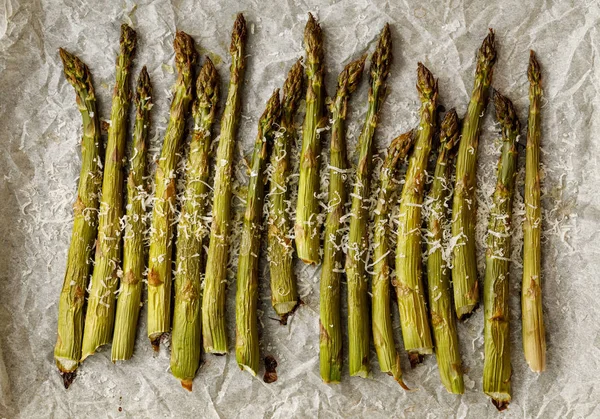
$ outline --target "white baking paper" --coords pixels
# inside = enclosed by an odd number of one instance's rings
[[[530,48],[535,50],[543,70],[544,104],[542,109],[543,217],[543,290],[548,349],[547,371],[539,376],[529,371],[523,357],[520,322],[521,228],[516,227],[510,289],[513,401],[503,417],[600,418],[600,280],[600,206],[598,156],[600,152],[600,8],[597,1],[489,1],[481,0],[411,1],[232,1],[202,0],[152,1],[2,0],[0,18],[0,262],[0,418],[123,417],[226,418],[357,417],[378,418],[401,417],[498,417],[497,411],[482,392],[483,342],[481,309],[459,326],[460,348],[466,372],[466,392],[463,396],[449,395],[440,383],[434,355],[412,371],[406,357],[402,359],[404,378],[411,391],[403,391],[392,378],[379,372],[374,350],[371,354],[372,377],[364,379],[343,375],[341,385],[322,384],[318,364],[318,269],[298,264],[299,287],[304,303],[285,327],[278,324],[270,304],[267,268],[260,267],[261,352],[278,360],[278,381],[270,385],[238,369],[232,349],[227,357],[206,356],[189,394],[169,372],[168,340],[155,355],[145,336],[144,310],[133,360],[116,365],[111,362],[109,347],[84,362],[72,387],[65,391],[53,361],[59,294],[62,284],[71,229],[72,208],[80,165],[81,122],[72,88],[64,77],[57,49],[61,46],[81,57],[92,71],[102,117],[108,119],[120,23],[129,23],[138,31],[139,43],[133,74],[147,65],[155,91],[151,153],[159,153],[174,80],[172,42],[176,29],[193,35],[200,53],[212,57],[222,78],[223,98],[228,77],[230,31],[237,12],[243,12],[249,25],[248,66],[243,89],[242,123],[239,129],[237,159],[250,152],[258,118],[272,90],[281,86],[288,69],[303,52],[302,35],[309,10],[318,17],[325,34],[327,92],[334,94],[336,76],[346,63],[371,50],[384,23],[391,23],[394,59],[387,97],[376,136],[376,146],[382,150],[394,136],[417,124],[418,97],[415,87],[417,62],[422,61],[439,78],[440,102],[464,115],[472,86],[476,52],[489,27],[494,27],[499,51],[492,85],[512,100],[525,127],[528,104],[526,72]],[[489,107],[481,136],[479,168],[479,228],[485,230],[498,153],[495,141],[499,131]],[[348,134],[351,155],[366,111],[367,82],[363,81],[350,103]],[[233,344],[235,271],[231,270],[227,305],[230,348]],[[519,226],[523,209],[520,195],[515,206],[515,224]],[[241,163],[235,175],[242,189],[246,175]],[[480,274],[483,268],[483,242],[479,242]],[[395,312],[395,335],[401,337]],[[241,201],[235,198],[238,215]]]

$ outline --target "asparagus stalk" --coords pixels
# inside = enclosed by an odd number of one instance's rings
[[[392,58],[391,48],[392,44],[389,24],[386,24],[381,34],[375,51],[371,59],[370,76],[370,86],[366,119],[358,140],[359,157],[352,197],[351,217],[348,250],[346,261],[346,271],[348,287],[348,323],[349,345],[349,367],[351,376],[367,377],[369,370],[369,341],[370,337],[368,307],[366,264],[368,257],[368,216],[369,205],[365,202],[369,197],[369,189],[372,155],[372,144],[379,113],[384,100],[386,89],[386,82]]]
[[[541,214],[540,191],[539,162],[541,129],[540,124],[540,105],[542,93],[540,68],[533,51],[531,51],[528,73],[528,77],[530,82],[529,97],[530,102],[527,137],[525,196],[526,215],[523,228],[524,232],[522,299],[522,324],[523,342],[525,358],[531,370],[535,372],[541,372],[545,370],[546,356],[545,329],[543,320],[541,278]]]
[[[245,44],[247,36],[245,19],[242,14],[238,14],[233,29],[230,50],[232,58],[230,69],[231,76],[226,104],[221,121],[221,130],[216,159],[217,163],[214,184],[213,216],[205,277],[205,285],[202,306],[202,316],[203,342],[204,350],[208,353],[222,354],[227,353],[227,346],[225,320],[226,269],[228,261],[228,244],[227,239],[230,229],[231,180],[234,143],[240,117],[241,89],[245,66]]]
[[[479,287],[477,278],[475,238],[476,212],[476,174],[477,152],[481,122],[487,105],[490,85],[492,80],[493,66],[496,60],[494,33],[491,29],[489,33],[483,42],[478,54],[474,86],[462,128],[456,166],[456,181],[452,212],[452,235],[457,240],[453,250],[453,264],[452,273],[456,314],[459,319],[471,313],[478,303],[479,299]]]
[[[402,373],[400,363],[400,356],[394,344],[390,302],[390,284],[389,247],[388,243],[390,223],[390,202],[395,189],[397,170],[399,162],[405,159],[414,141],[414,133],[410,131],[392,140],[382,167],[379,181],[380,186],[374,220],[374,245],[374,273],[372,279],[372,303],[373,317],[372,322],[374,342],[381,371],[392,375],[403,388],[407,389],[402,380]]]
[[[186,186],[178,225],[176,247],[175,296],[171,345],[171,371],[176,378],[180,379],[183,387],[190,391],[192,390],[192,381],[200,364],[201,344],[201,320],[200,313],[202,244],[206,229],[203,220],[206,215],[206,207],[209,191],[208,181],[209,173],[209,155],[211,143],[211,128],[213,124],[219,95],[219,74],[209,58],[200,71],[196,84],[196,98],[193,105],[194,129],[192,136],[186,171]]]
[[[144,278],[145,262],[145,246],[144,242],[146,226],[145,219],[146,210],[144,201],[145,195],[144,177],[146,172],[146,151],[150,122],[150,110],[152,106],[152,88],[146,67],[143,67],[139,77],[134,99],[136,107],[136,116],[133,135],[129,174],[127,181],[127,189],[128,203],[126,209],[126,224],[123,247],[123,275],[121,279],[121,290],[117,302],[114,333],[112,347],[112,361],[126,360],[132,357],[141,302],[142,283]]]
[[[422,279],[421,244],[422,205],[427,166],[436,120],[438,92],[438,85],[432,74],[423,64],[419,62],[417,76],[417,89],[421,99],[420,121],[414,148],[411,154],[401,197],[398,228],[398,239],[396,255],[396,279],[395,283],[404,345],[413,365],[418,361],[421,355],[431,354],[433,346],[427,312],[425,305],[424,286]]]
[[[120,222],[123,215],[123,188],[128,108],[130,104],[129,71],[136,45],[136,32],[125,24],[121,26],[120,51],[116,64],[116,83],[113,95],[111,114],[111,121],[106,148],[105,163],[96,247],[95,262],[91,282],[91,287],[86,315],[82,347],[82,361],[92,354],[101,346],[110,342],[113,334],[115,311],[115,296],[120,274],[120,262],[122,247]]]
[[[511,101],[501,95],[496,91],[494,95],[496,114],[502,130],[502,149],[498,169],[498,177],[490,215],[486,255],[486,267],[484,289],[484,356],[483,389],[492,399],[495,406],[500,410],[505,409],[511,399],[511,379],[508,292],[512,205],[513,199],[517,161],[516,140],[520,130],[520,125]]]
[[[453,109],[447,112],[441,125],[439,150],[435,170],[434,178],[429,196],[431,201],[431,208],[427,227],[428,245],[427,270],[429,303],[432,326],[435,344],[435,350],[441,381],[449,392],[457,394],[464,394],[464,384],[459,350],[455,316],[452,301],[450,282],[450,270],[442,256],[445,245],[444,238],[444,231],[449,222],[447,218],[447,205],[450,198],[452,165],[454,150],[459,138],[458,127],[459,122],[457,112]]]
[[[362,76],[366,55],[348,64],[338,77],[338,85],[336,95],[330,106],[330,110],[332,117],[332,125],[330,161],[329,198],[325,228],[324,255],[320,281],[320,368],[321,376],[324,382],[339,382],[341,378],[342,362],[341,297],[341,281],[343,269],[342,232],[340,228],[346,200],[346,187],[345,183],[347,166],[346,158],[345,121],[347,113],[347,103],[350,95],[356,88]]]
[[[176,168],[179,157],[181,141],[185,130],[185,121],[192,99],[193,77],[193,68],[197,58],[193,39],[186,33],[179,31],[176,35],[174,43],[176,65],[178,74],[174,95],[171,105],[169,121],[166,129],[161,156],[158,163],[155,178],[155,194],[150,236],[148,287],[148,316],[147,333],[153,347],[158,350],[161,335],[169,331],[170,325],[171,303],[172,259],[173,224],[176,193]]]
[[[276,312],[284,321],[299,303],[296,281],[293,271],[293,251],[290,237],[290,220],[288,212],[288,203],[289,195],[287,189],[288,178],[290,174],[290,161],[291,145],[295,139],[294,117],[302,94],[303,84],[303,66],[300,58],[291,69],[284,84],[281,117],[281,135],[275,136],[273,149],[271,157],[271,164],[274,169],[270,182],[269,201],[268,249],[270,272],[271,301]]]
[[[307,84],[306,101],[306,111],[303,128],[303,133],[300,163],[300,170],[295,228],[295,239],[298,256],[304,263],[315,264],[320,262],[319,247],[320,234],[317,218],[319,211],[319,205],[316,195],[319,191],[319,169],[320,147],[319,130],[324,127],[326,120],[324,113],[325,92],[324,85],[324,64],[323,37],[321,28],[310,12],[304,34],[304,40],[307,58],[306,63]]]
[[[258,370],[259,358],[259,352],[257,320],[258,284],[258,268],[262,218],[264,199],[264,174],[268,157],[268,150],[272,145],[274,137],[279,125],[281,110],[279,95],[279,89],[276,89],[268,102],[265,110],[258,123],[258,134],[255,142],[247,195],[247,205],[245,213],[238,264],[236,302],[236,359],[240,367],[255,376]]]
[[[101,134],[95,94],[91,74],[87,66],[77,57],[61,48],[59,52],[63,63],[66,80],[75,88],[77,106],[81,114],[83,123],[83,134],[81,142],[81,159],[82,163],[76,200],[73,207],[74,219],[65,275],[59,301],[58,331],[54,354],[55,362],[63,378],[65,387],[68,388],[73,379],[81,357],[81,349],[83,330],[83,309],[87,284],[91,268],[90,260],[97,231],[98,209],[102,175],[100,154],[101,146]]]

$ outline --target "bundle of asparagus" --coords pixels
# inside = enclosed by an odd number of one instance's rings
[[[542,91],[540,67],[535,57],[535,53],[531,50],[528,72],[528,77],[530,82],[529,95],[530,104],[528,121],[526,163],[525,196],[525,209],[523,263],[522,298],[522,326],[523,346],[526,360],[531,370],[535,372],[541,372],[545,370],[546,356],[545,329],[543,320],[541,278],[541,214],[539,166],[541,129],[540,124],[540,112]]]
[[[452,189],[450,184],[455,147],[458,141],[458,127],[459,123],[457,113],[453,108],[445,116],[441,125],[439,150],[435,170],[434,177],[429,196],[431,201],[427,232],[428,244],[427,270],[429,305],[438,367],[442,383],[449,392],[459,394],[464,392],[463,375],[459,350],[455,316],[450,286],[450,272],[442,253],[447,243],[444,242],[444,231],[448,223],[447,212],[447,206]]]
[[[227,353],[227,344],[225,324],[225,304],[226,278],[228,258],[228,237],[230,229],[230,217],[232,186],[232,165],[235,137],[240,117],[241,90],[246,60],[245,53],[246,33],[246,22],[242,14],[238,14],[233,29],[230,47],[232,60],[230,68],[230,78],[228,94],[221,121],[221,129],[216,161],[214,188],[214,197],[212,213],[212,222],[205,278],[205,285],[202,303],[202,318],[203,342],[204,350],[208,353],[222,354]]]
[[[300,58],[290,70],[283,88],[283,97],[281,107],[281,133],[275,136],[271,159],[273,170],[270,181],[269,200],[268,251],[270,274],[271,299],[273,307],[285,324],[286,318],[299,304],[296,280],[293,270],[293,251],[290,236],[290,219],[288,211],[288,200],[289,196],[287,184],[290,173],[291,146],[295,139],[294,119],[302,93],[304,72]]]
[[[219,93],[219,77],[211,60],[207,59],[199,74],[196,83],[196,98],[193,104],[194,129],[190,144],[186,172],[186,184],[177,232],[176,251],[175,291],[171,345],[171,371],[176,378],[180,379],[183,387],[191,391],[193,379],[200,364],[201,340],[201,320],[200,313],[202,245],[206,230],[202,218],[206,216],[206,204],[208,200],[209,155],[211,143],[211,128],[214,122]]]
[[[390,203],[397,181],[395,180],[399,163],[405,159],[414,142],[414,131],[409,131],[392,140],[381,169],[379,182],[380,186],[374,221],[373,255],[374,261],[374,272],[372,280],[372,303],[373,317],[372,322],[374,342],[381,371],[392,375],[403,388],[407,389],[402,379],[402,373],[400,363],[400,356],[395,346],[393,335],[390,301],[390,280],[389,251],[388,239],[391,215],[390,210]]]
[[[112,349],[112,361],[126,360],[132,357],[140,308],[142,287],[145,265],[145,232],[146,228],[145,215],[145,194],[144,178],[146,170],[146,148],[150,123],[150,110],[152,106],[152,89],[146,67],[142,68],[134,98],[136,109],[136,115],[130,161],[129,175],[127,181],[127,202],[126,218],[127,222],[123,239],[123,275],[121,279],[120,293],[117,302]]]
[[[365,202],[369,197],[372,156],[372,144],[380,110],[383,104],[386,91],[386,82],[392,58],[392,43],[389,24],[385,24],[376,47],[371,59],[370,76],[370,84],[367,114],[358,142],[359,155],[355,181],[352,195],[352,201],[348,250],[346,261],[346,271],[348,286],[348,323],[350,376],[357,375],[363,377],[367,377],[369,370],[369,344],[370,338],[368,304],[366,265],[369,247],[368,236],[369,204]]]
[[[516,142],[520,127],[513,104],[496,91],[494,95],[494,101],[497,118],[502,130],[502,148],[498,168],[498,176],[491,209],[488,231],[486,257],[486,267],[484,289],[484,354],[483,391],[491,397],[494,404],[499,410],[505,409],[511,399],[511,378],[508,293],[512,206],[516,174],[517,157]]]
[[[120,222],[123,215],[123,195],[124,161],[126,142],[127,116],[130,102],[129,83],[129,72],[137,40],[135,31],[125,24],[121,28],[120,51],[116,65],[116,84],[113,95],[111,114],[111,123],[108,134],[100,208],[95,260],[87,309],[82,347],[82,360],[93,354],[98,347],[110,342],[113,334],[115,313],[115,293],[119,280],[120,261],[122,247]]]
[[[310,12],[305,29],[304,38],[306,53],[306,74],[308,79],[306,97],[306,111],[303,128],[302,147],[300,161],[300,171],[295,229],[295,240],[298,257],[303,261],[310,264],[316,264],[320,261],[319,249],[320,234],[317,218],[319,210],[318,200],[315,195],[319,192],[320,145],[319,130],[326,125],[326,118],[324,118],[325,88],[324,90],[323,37],[321,28]]]
[[[81,358],[81,349],[84,323],[83,310],[85,299],[85,292],[91,268],[90,262],[97,231],[99,198],[102,179],[100,151],[101,145],[99,115],[97,111],[96,97],[89,69],[79,58],[63,49],[59,50],[64,67],[65,77],[75,90],[77,105],[82,117],[83,125],[83,134],[81,142],[81,159],[82,163],[76,201],[73,207],[74,219],[65,275],[59,301],[58,332],[54,353],[55,362],[63,378],[64,384],[67,389],[74,377]]]
[[[332,125],[330,152],[329,200],[327,207],[327,217],[325,227],[324,254],[320,283],[320,368],[321,376],[324,382],[339,382],[341,378],[342,358],[341,299],[341,281],[343,269],[343,261],[341,221],[346,201],[346,187],[345,182],[347,166],[346,157],[345,121],[347,113],[347,103],[350,95],[356,88],[361,78],[364,66],[366,55],[348,64],[338,77],[338,85],[336,94],[330,105]]]
[[[433,346],[427,311],[425,306],[424,287],[422,279],[421,244],[421,222],[423,195],[426,177],[426,170],[433,137],[437,114],[438,85],[432,74],[423,64],[419,63],[417,75],[417,87],[422,105],[420,111],[420,121],[413,150],[411,154],[401,197],[398,228],[398,239],[396,255],[396,278],[394,283],[397,295],[404,345],[409,354],[411,365],[418,363],[422,355],[431,354]]]
[[[494,32],[491,30],[483,42],[478,54],[474,86],[466,115],[463,122],[456,165],[456,180],[452,211],[452,234],[456,241],[453,251],[453,263],[452,274],[456,315],[460,319],[471,313],[478,303],[479,299],[479,288],[477,277],[475,238],[476,210],[476,169],[478,144],[482,118],[486,109],[496,55],[494,39]]]
[[[158,349],[162,334],[170,331],[171,297],[173,224],[176,193],[176,169],[187,116],[192,99],[193,77],[193,70],[197,57],[193,39],[186,33],[179,31],[176,35],[174,43],[176,65],[178,74],[173,100],[171,104],[169,123],[166,130],[160,159],[157,166],[155,178],[155,194],[150,235],[150,243],[148,269],[148,319],[147,330],[148,336],[154,348]]]

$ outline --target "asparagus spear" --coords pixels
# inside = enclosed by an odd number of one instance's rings
[[[491,397],[494,404],[499,410],[505,409],[510,401],[511,379],[508,292],[512,206],[517,164],[516,140],[520,130],[520,126],[512,102],[496,91],[494,95],[496,114],[502,130],[502,149],[498,169],[498,177],[491,210],[488,231],[486,257],[486,267],[484,289],[484,354],[483,391]]]
[[[421,99],[420,121],[415,144],[410,158],[400,203],[396,260],[396,289],[404,344],[413,365],[418,361],[421,355],[432,353],[433,346],[427,312],[425,305],[424,288],[422,277],[421,248],[421,226],[422,206],[427,164],[431,147],[437,112],[438,85],[432,74],[423,64],[419,63],[418,68],[417,89]]]
[[[434,178],[429,196],[431,201],[431,208],[428,223],[428,247],[427,272],[431,321],[435,344],[435,350],[441,381],[449,392],[457,394],[464,393],[463,375],[459,350],[455,316],[453,308],[450,284],[450,270],[442,256],[444,245],[444,231],[449,222],[447,218],[447,204],[450,198],[452,165],[454,150],[459,138],[458,127],[459,122],[457,112],[453,109],[447,112],[441,125],[439,151],[436,164]]]
[[[193,105],[194,129],[191,141],[186,171],[186,187],[178,225],[176,247],[175,296],[171,345],[171,371],[176,378],[180,379],[183,387],[190,391],[192,390],[192,381],[200,364],[201,338],[200,298],[201,294],[201,258],[203,238],[206,230],[202,218],[206,216],[206,203],[208,198],[209,156],[211,141],[211,128],[214,122],[219,93],[219,75],[208,57],[200,72],[196,82],[196,98]]]
[[[96,247],[95,262],[91,282],[91,287],[86,315],[82,347],[82,360],[93,354],[100,346],[110,342],[113,332],[115,313],[115,293],[119,280],[120,260],[122,247],[120,221],[123,215],[123,197],[124,159],[126,144],[127,118],[130,101],[129,81],[130,67],[137,42],[135,31],[125,24],[121,26],[120,51],[116,64],[116,83],[113,95],[111,114],[111,121],[106,148],[105,163]]]
[[[479,287],[477,279],[475,237],[476,213],[476,195],[475,197],[477,150],[481,123],[488,101],[489,88],[492,80],[493,66],[496,60],[496,55],[494,39],[494,32],[491,30],[483,42],[478,54],[474,86],[462,128],[456,166],[456,181],[452,212],[452,235],[457,240],[453,250],[453,264],[452,273],[456,313],[459,319],[470,313],[477,306],[479,299]]]
[[[281,109],[279,95],[279,89],[276,89],[269,100],[265,110],[258,123],[258,134],[255,142],[247,195],[247,204],[244,219],[238,264],[236,302],[236,359],[240,367],[255,376],[258,370],[259,358],[259,350],[257,324],[258,279],[258,268],[261,231],[261,223],[264,200],[264,176],[265,168],[268,157],[268,150],[271,146],[278,127],[281,114]]]
[[[304,32],[304,40],[307,57],[306,72],[308,79],[306,97],[306,111],[303,128],[302,147],[300,161],[300,171],[295,229],[295,239],[298,256],[304,263],[315,264],[320,262],[319,243],[320,237],[317,219],[319,206],[316,196],[319,190],[319,167],[320,147],[319,130],[325,125],[324,110],[325,95],[324,82],[324,64],[323,39],[321,27],[310,13]]]
[[[144,242],[146,229],[145,216],[146,211],[144,201],[145,197],[144,178],[146,170],[146,145],[148,138],[150,119],[150,110],[152,106],[152,88],[146,67],[143,67],[139,77],[134,99],[136,107],[136,115],[130,161],[129,175],[127,181],[127,189],[128,203],[126,209],[126,224],[123,247],[123,275],[121,279],[121,290],[117,302],[115,324],[112,348],[112,361],[126,360],[132,357],[134,347],[139,314],[141,303],[141,296],[145,265],[145,246]]]
[[[303,86],[303,66],[300,58],[291,69],[284,84],[281,117],[281,135],[275,136],[273,149],[271,157],[271,163],[274,169],[270,182],[269,203],[268,250],[270,269],[272,304],[277,314],[284,320],[295,308],[299,302],[295,277],[293,271],[292,259],[293,251],[289,236],[290,224],[287,201],[288,200],[287,185],[290,172],[290,147],[295,138],[294,117],[301,97]]]
[[[174,40],[175,58],[178,75],[175,87],[175,92],[171,105],[169,122],[166,129],[161,156],[158,163],[155,178],[155,194],[150,236],[148,287],[148,318],[147,333],[153,347],[158,350],[161,335],[169,331],[170,325],[171,302],[172,260],[173,223],[176,192],[176,168],[185,126],[185,121],[192,99],[193,77],[193,68],[197,58],[193,39],[186,33],[178,31]]]
[[[525,358],[531,370],[535,372],[541,372],[545,370],[546,356],[545,329],[543,320],[541,278],[541,212],[539,166],[540,140],[541,135],[540,122],[540,105],[542,93],[540,69],[533,50],[531,52],[528,73],[528,77],[530,82],[529,97],[530,102],[527,137],[525,196],[526,217],[523,228],[524,232],[522,299],[522,329]]]
[[[242,14],[238,14],[233,29],[230,50],[232,58],[230,69],[231,76],[226,104],[221,121],[221,130],[216,159],[217,164],[214,185],[213,217],[205,276],[205,286],[202,304],[202,316],[203,342],[204,350],[208,353],[225,354],[227,350],[225,319],[226,268],[228,260],[228,245],[227,238],[229,234],[230,223],[231,179],[234,143],[240,116],[241,85],[245,67],[246,22]]]
[[[338,77],[338,85],[336,95],[330,106],[330,110],[332,117],[332,126],[330,160],[329,199],[325,229],[324,255],[320,281],[320,366],[321,376],[324,382],[339,382],[341,378],[342,360],[341,299],[341,291],[340,286],[343,269],[343,252],[341,248],[342,232],[340,228],[346,200],[346,187],[345,183],[347,166],[346,154],[345,128],[344,123],[347,113],[347,103],[350,95],[356,88],[362,76],[366,55],[348,64]]]
[[[81,159],[82,163],[76,200],[73,207],[74,217],[71,241],[68,254],[67,265],[59,302],[58,333],[54,353],[55,362],[63,378],[65,387],[68,388],[73,379],[80,360],[83,329],[83,309],[87,284],[91,267],[90,261],[97,230],[97,214],[102,177],[100,153],[101,145],[99,117],[96,106],[96,98],[89,69],[80,59],[61,48],[59,52],[63,63],[66,80],[75,88],[77,105],[82,117],[83,125],[83,134],[81,142]]]
[[[402,380],[402,373],[400,363],[400,355],[396,349],[394,341],[390,305],[390,283],[389,250],[388,241],[390,218],[390,201],[395,188],[395,178],[399,162],[405,159],[414,141],[414,133],[410,131],[392,140],[382,167],[379,181],[380,187],[374,221],[374,272],[372,280],[372,303],[373,317],[372,322],[374,342],[381,371],[392,375],[403,388],[407,389]]]
[[[368,256],[368,213],[369,205],[365,202],[369,197],[369,189],[372,153],[372,143],[380,109],[383,103],[386,89],[386,82],[392,58],[391,48],[392,44],[389,24],[386,24],[381,34],[375,51],[371,59],[370,76],[370,85],[367,114],[358,142],[359,157],[352,197],[351,217],[348,250],[346,261],[346,271],[348,287],[348,323],[349,345],[349,367],[351,376],[367,377],[369,370],[369,326],[366,263]]]

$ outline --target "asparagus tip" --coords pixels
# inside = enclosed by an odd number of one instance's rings
[[[121,27],[120,43],[121,49],[121,54],[126,56],[130,56],[135,50],[137,42],[137,36],[136,31],[126,24],[122,24]]]
[[[384,161],[384,167],[388,169],[392,169],[396,167],[398,160],[402,158],[407,155],[414,142],[414,131],[410,130],[400,135],[392,140],[388,148],[386,159]]]
[[[145,108],[149,109],[151,102],[152,91],[152,87],[149,76],[146,66],[144,66],[140,72],[137,85],[135,97],[135,103],[137,108]]]
[[[457,113],[455,108],[451,108],[445,115],[443,120],[441,124],[440,133],[440,141],[445,144],[444,148],[449,151],[453,149],[458,142],[459,134],[459,121]]]
[[[512,131],[520,131],[520,124],[518,119],[513,105],[511,101],[507,98],[494,89],[493,96],[497,119],[503,127]]]
[[[176,57],[176,64],[178,71],[182,71],[184,68],[188,68],[195,64],[197,57],[197,53],[195,49],[194,42],[191,36],[186,33],[182,31],[177,31],[174,42],[174,46]]]
[[[92,95],[94,91],[92,84],[89,70],[86,64],[81,61],[76,55],[70,53],[63,48],[59,48],[59,54],[63,63],[64,71],[66,77],[69,83],[77,90],[83,90],[87,88]]]
[[[281,112],[280,100],[279,95],[279,89],[275,89],[268,101],[265,110],[261,116],[259,124],[262,128],[262,132],[265,133],[274,125],[272,124],[278,123]]]
[[[530,56],[528,70],[528,78],[531,84],[539,84],[541,79],[540,67],[533,50],[530,50]]]
[[[304,35],[305,45],[308,55],[312,55],[316,58],[312,60],[322,61],[323,57],[323,37],[322,30],[319,23],[315,19],[311,13],[309,13],[309,17],[306,25]]]
[[[387,22],[382,31],[376,48],[372,56],[371,62],[370,75],[371,81],[378,78],[384,80],[387,78],[392,58],[392,54],[391,50],[392,46],[392,42],[390,28]]]
[[[230,52],[233,53],[240,49],[245,42],[247,37],[247,28],[246,21],[242,13],[239,13],[236,18],[233,29],[230,48]]]
[[[431,101],[434,96],[437,95],[438,87],[437,80],[433,76],[429,69],[420,62],[418,63],[417,78],[417,89],[421,98],[421,102],[426,102]]]
[[[299,58],[289,71],[283,87],[283,98],[282,103],[286,113],[291,117],[295,112],[299,103],[302,94],[304,69],[302,65],[302,58]]]
[[[347,90],[347,93],[351,93],[355,91],[361,79],[367,55],[366,54],[359,58],[349,63],[340,74],[338,82],[338,86],[340,87],[344,86]]]
[[[196,84],[196,89],[198,100],[203,102],[207,105],[215,106],[218,98],[219,88],[219,75],[213,63],[208,56],[199,73]]]
[[[483,42],[481,47],[479,51],[480,60],[483,60],[491,65],[495,63],[496,58],[495,39],[495,34],[492,28],[489,28],[489,32]]]

